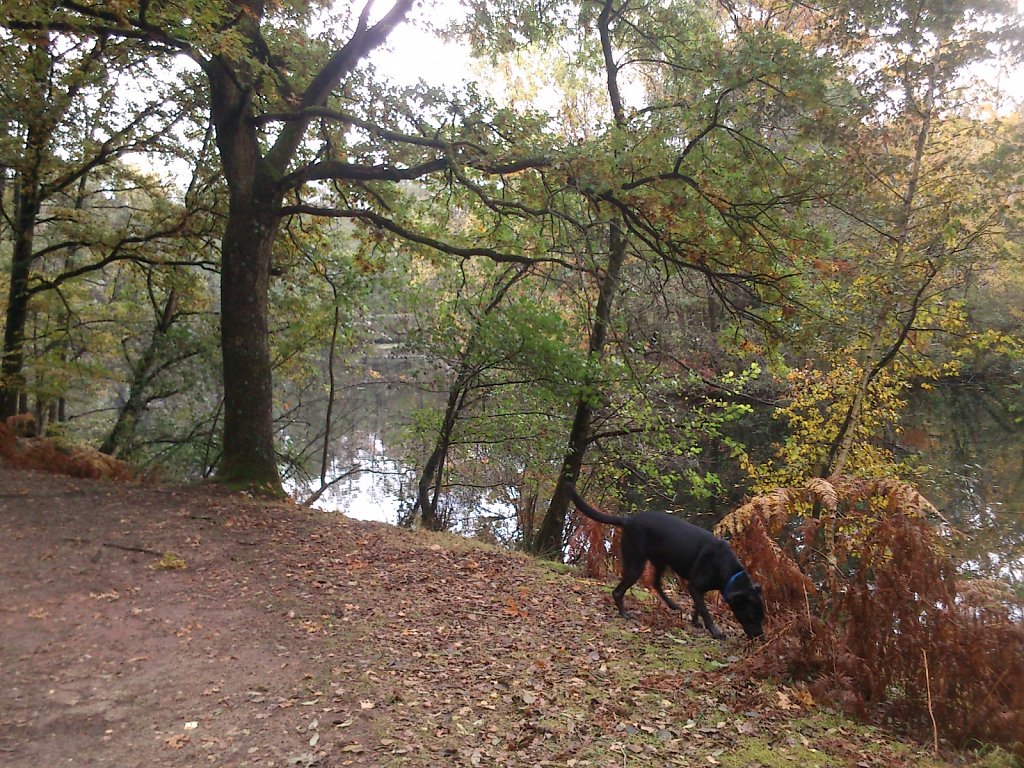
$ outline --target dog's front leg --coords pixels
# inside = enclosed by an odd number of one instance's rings
[[[716,639],[722,639],[726,636],[717,628],[707,607],[704,598],[704,593],[691,588],[690,593],[694,603],[694,611],[691,620],[694,626],[699,626],[698,620],[698,615],[703,619],[704,625],[710,633]]]

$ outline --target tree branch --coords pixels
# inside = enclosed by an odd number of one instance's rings
[[[355,31],[347,43],[334,53],[309,84],[302,96],[300,105],[302,110],[324,105],[331,93],[346,75],[353,71],[360,60],[385,41],[392,30],[404,20],[416,0],[397,0],[381,20],[372,26],[368,26],[368,19],[373,0],[368,0],[360,14]],[[266,155],[266,161],[278,174],[283,174],[303,139],[312,116],[286,124],[272,148]]]
[[[405,227],[373,211],[362,209],[340,209],[303,204],[283,207],[282,216],[304,214],[318,216],[353,219],[365,221],[411,242],[426,246],[450,255],[465,257],[484,257],[499,263],[515,263],[527,265],[546,263],[558,264],[573,269],[573,265],[561,259],[555,258],[534,258],[512,253],[503,252],[492,248],[475,246],[460,246],[430,237]]]

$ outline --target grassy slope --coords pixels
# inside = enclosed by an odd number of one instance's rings
[[[439,760],[471,765],[556,765],[579,766],[667,765],[775,766],[948,766],[919,747],[854,722],[818,705],[805,690],[774,680],[749,680],[742,670],[749,654],[771,653],[771,646],[748,645],[735,625],[722,643],[684,624],[639,589],[632,594],[642,619],[633,623],[616,618],[606,584],[581,579],[559,567],[450,537],[403,531],[379,525],[347,523],[360,533],[340,557],[316,565],[317,571],[333,571],[351,587],[355,605],[341,623],[359,627],[361,653],[348,664],[373,706],[377,744],[368,744],[384,765],[437,765]],[[1011,764],[999,755],[990,755],[981,762],[991,766]],[[326,633],[340,619],[324,616]]]
[[[25,766],[73,761],[96,764],[217,765],[502,766],[829,766],[946,768],[950,764],[890,735],[854,723],[822,707],[796,685],[744,675],[753,655],[772,653],[772,643],[749,645],[717,606],[712,606],[730,637],[721,643],[688,626],[640,589],[630,597],[642,618],[632,623],[616,617],[606,583],[578,578],[568,569],[451,536],[414,532],[211,491],[111,484],[2,470],[0,474],[0,584],[6,600],[0,622],[18,643],[0,644],[0,668],[22,680],[51,679],[55,688],[27,683],[0,695],[0,763]],[[175,555],[185,568],[161,569],[160,553]],[[978,763],[993,768],[1011,765],[1003,756],[990,755]],[[91,692],[57,703],[51,694],[64,690]],[[198,731],[180,731],[185,721],[199,721]]]

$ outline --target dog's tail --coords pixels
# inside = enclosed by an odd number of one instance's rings
[[[619,516],[608,515],[598,508],[593,506],[586,502],[581,498],[572,484],[567,484],[566,489],[570,497],[578,509],[586,516],[594,520],[605,524],[617,526],[622,526],[627,522],[627,518]]]

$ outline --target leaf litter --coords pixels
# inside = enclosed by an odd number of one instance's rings
[[[635,600],[641,619],[627,623],[616,616],[605,584],[554,571],[538,561],[450,536],[414,532],[210,490],[122,486],[0,470],[1,633],[19,640],[0,648],[0,668],[14,670],[10,693],[0,700],[0,745],[5,765],[28,766],[65,762],[184,765],[535,766],[710,765],[941,765],[909,746],[820,711],[805,690],[743,675],[744,662],[752,652],[736,626],[721,644],[651,600]],[[152,569],[140,553],[113,549],[99,562],[77,539],[116,540],[158,552],[189,552],[187,569]],[[78,580],[57,578],[70,568]]]

